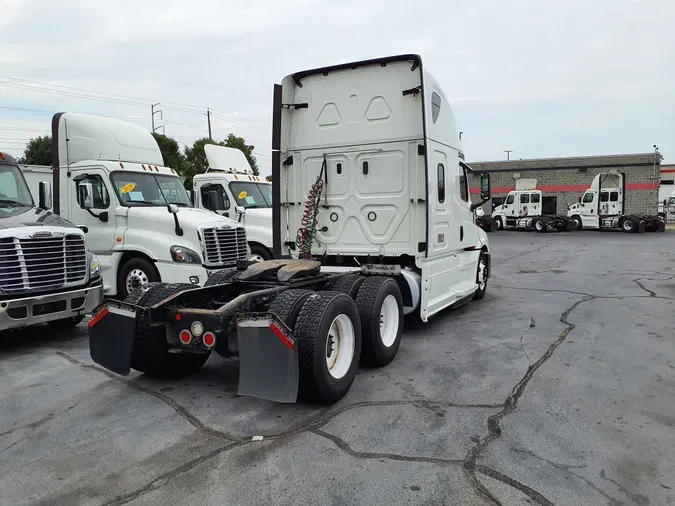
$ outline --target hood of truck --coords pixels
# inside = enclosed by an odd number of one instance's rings
[[[0,210],[0,230],[4,229],[31,226],[45,226],[56,227],[73,228],[77,229],[77,226],[50,211],[32,207],[2,207]]]
[[[196,230],[201,225],[210,224],[215,227],[217,226],[230,225],[234,227],[240,226],[236,221],[225,217],[210,211],[193,208],[180,207],[177,215],[179,224],[182,228]],[[130,207],[128,216],[130,220],[150,221],[156,223],[168,224],[173,230],[174,224],[174,218],[172,214],[168,212],[167,207],[142,207]]]
[[[272,222],[272,208],[251,208],[245,210],[245,219],[248,225],[252,222],[260,223],[263,222]]]

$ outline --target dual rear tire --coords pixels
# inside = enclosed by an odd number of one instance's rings
[[[403,330],[403,309],[400,289],[396,281],[389,277],[348,275],[339,279],[329,292],[314,292],[307,290],[289,290],[281,294],[268,310],[284,321],[298,342],[300,385],[299,396],[308,402],[333,403],[344,397],[352,385],[360,362],[376,366],[388,365],[397,354]]]

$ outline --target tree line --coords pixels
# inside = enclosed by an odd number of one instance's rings
[[[259,175],[259,170],[256,159],[253,154],[254,146],[247,144],[244,139],[231,133],[222,141],[217,141],[207,138],[199,138],[190,146],[185,146],[182,153],[177,140],[163,134],[153,133],[153,136],[157,142],[164,161],[164,165],[177,171],[179,175],[184,176],[186,188],[191,189],[193,176],[207,171],[208,166],[204,150],[205,144],[213,144],[240,149],[245,155],[255,175]],[[28,141],[23,155],[19,160],[19,164],[36,165],[52,165],[51,136],[46,135],[32,138]]]

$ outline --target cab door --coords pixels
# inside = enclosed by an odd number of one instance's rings
[[[529,216],[539,216],[542,214],[541,201],[541,192],[531,192],[529,200],[530,200],[528,211]]]
[[[583,227],[598,228],[598,215],[597,211],[598,207],[597,194],[597,190],[589,189],[584,194],[581,200],[580,207],[580,214],[582,221]]]
[[[115,238],[116,234],[117,220],[115,212],[115,195],[111,187],[106,173],[102,169],[92,168],[72,173],[68,186],[68,203],[70,220],[77,225],[86,225],[88,229],[86,240],[89,250],[100,256],[110,256],[112,250],[116,243]],[[91,183],[93,202],[92,208],[88,210],[81,207],[79,186],[84,183]]]

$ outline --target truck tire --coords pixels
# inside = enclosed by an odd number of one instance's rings
[[[250,260],[255,261],[264,261],[273,259],[272,253],[266,248],[264,246],[252,244],[250,245],[251,251]]]
[[[502,218],[498,216],[498,217],[495,218],[495,227],[497,230],[501,230],[504,228]]]
[[[404,317],[401,291],[399,285],[393,278],[384,276],[368,276],[360,287],[356,300],[360,315],[362,328],[362,361],[370,365],[385,366],[392,362],[398,351],[402,335]]]
[[[574,230],[582,230],[583,226],[580,216],[576,215],[575,215],[570,218],[570,222],[569,222],[571,226],[570,228]]]
[[[298,348],[299,370],[299,397],[307,401],[327,404],[336,402],[346,395],[355,378],[361,353],[361,323],[358,309],[354,300],[344,293],[332,292],[318,292],[310,295],[302,306],[294,326],[294,335]]]
[[[235,267],[220,270],[215,272],[210,275],[204,285],[206,287],[223,284],[230,283],[239,270]]]
[[[624,220],[621,225],[623,232],[628,233],[633,233],[637,231],[637,221],[633,216],[629,216],[624,219]]]
[[[297,318],[303,306],[307,300],[314,292],[310,290],[296,289],[290,289],[279,295],[270,306],[268,312],[275,314],[279,318],[291,329],[294,329]]]
[[[488,278],[485,276],[487,268],[487,260],[485,254],[481,252],[478,260],[477,271],[477,280],[478,288],[476,292],[474,293],[473,300],[479,300],[483,299],[485,295],[487,290]]]
[[[352,299],[356,299],[357,294],[366,277],[359,274],[347,274],[337,279],[331,290],[337,292],[348,294]]]
[[[151,327],[148,316],[142,316],[138,319],[131,360],[131,367],[152,377],[171,379],[176,379],[196,373],[204,364],[209,359],[210,353],[199,354],[195,353],[170,353],[164,327]],[[195,285],[179,283],[172,284],[162,283],[151,283],[129,294],[124,301],[141,306],[151,306],[170,296],[182,291],[197,288]]]
[[[543,218],[536,218],[534,221],[534,228],[537,232],[542,233],[548,232],[547,231],[547,223],[545,219]]]
[[[84,320],[84,315],[80,315],[57,320],[49,321],[46,323],[51,327],[57,332],[62,331],[68,330],[75,327]]]
[[[151,283],[160,281],[160,276],[156,268],[153,263],[146,259],[141,257],[133,257],[124,263],[119,272],[118,287],[118,299],[125,300],[135,290]]]

